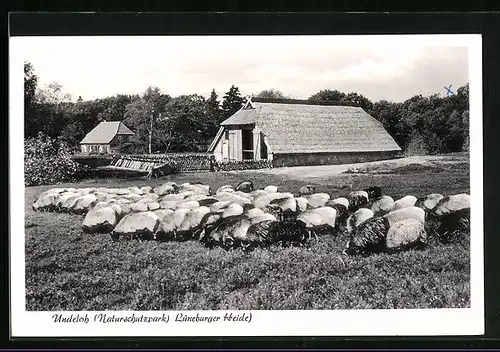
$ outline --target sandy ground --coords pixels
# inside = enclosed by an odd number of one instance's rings
[[[451,155],[427,156],[412,156],[396,159],[362,163],[335,165],[311,166],[282,167],[280,168],[269,169],[251,170],[257,172],[278,175],[286,175],[286,177],[295,179],[316,178],[323,178],[338,175],[350,169],[358,169],[374,167],[382,167],[386,169],[403,166],[415,163],[425,165],[430,165],[434,166],[460,162],[469,162],[469,156],[466,154],[449,154]]]

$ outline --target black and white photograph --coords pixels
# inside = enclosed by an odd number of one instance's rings
[[[38,336],[60,335],[255,335],[462,334],[482,332],[483,317],[482,246],[481,37],[477,35],[400,35],[128,36],[30,36],[10,38],[11,140],[16,173],[10,182],[24,197],[13,200],[20,233],[11,232],[13,325],[20,334],[38,332]],[[155,323],[143,329],[134,323],[144,321]]]

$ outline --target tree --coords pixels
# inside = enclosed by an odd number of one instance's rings
[[[228,92],[227,91],[223,98],[222,108],[223,112],[222,114],[225,119],[229,117],[239,110],[243,104],[244,100],[239,91],[239,88],[232,85]]]
[[[263,90],[256,95],[256,97],[260,98],[273,99],[284,99],[288,98],[280,91],[272,88],[270,89]]]
[[[25,106],[31,106],[34,104],[38,81],[38,77],[35,73],[33,65],[29,62],[24,62],[24,88]]]
[[[364,109],[366,112],[370,113],[373,108],[373,104],[369,99],[362,95],[354,92],[350,92],[352,93],[348,93],[344,98],[343,101],[356,104],[357,105]]]
[[[166,152],[173,151],[178,152],[203,150],[208,139],[214,137],[209,127],[211,119],[207,102],[203,96],[194,94],[192,95],[185,95],[174,98],[167,104],[165,114],[158,123],[158,129],[160,132],[157,139],[160,149]]]
[[[309,97],[308,100],[315,101],[329,101],[340,102],[345,100],[346,94],[341,92],[337,90],[333,90],[325,89],[327,90],[322,90],[319,92]]]
[[[160,117],[165,113],[166,106],[171,99],[168,95],[162,94],[159,88],[150,86],[145,91],[142,96],[134,99],[125,107],[123,115],[124,119],[124,122],[136,132],[136,143],[137,147],[150,153],[159,148],[157,141],[160,137],[154,138],[154,133],[157,129],[156,123]]]
[[[103,99],[99,99],[98,102],[102,107],[102,111],[98,115],[98,121],[119,121],[123,120],[126,106],[132,102],[132,96],[128,95],[120,95],[122,94],[111,97],[108,97]]]
[[[37,127],[38,129],[36,106],[36,94],[38,79],[33,66],[30,62],[24,62],[24,95],[25,129],[25,137],[37,137]]]
[[[36,94],[38,102],[43,103],[49,103],[55,104],[63,102],[71,102],[71,94],[63,92],[63,86],[57,82],[52,82],[42,89],[39,89]]]

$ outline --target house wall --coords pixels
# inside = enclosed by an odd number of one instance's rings
[[[109,144],[82,144],[81,147],[81,152],[87,154],[108,154],[112,151]]]
[[[311,153],[277,154],[272,155],[271,159],[274,167],[293,166],[324,165],[331,165],[344,164],[357,163],[381,160],[396,158],[401,153],[397,151],[392,151],[386,152],[380,151],[382,152],[357,152],[335,153]]]

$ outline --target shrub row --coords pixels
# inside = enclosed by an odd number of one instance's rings
[[[268,160],[264,160],[256,161],[251,160],[249,161],[240,161],[222,162],[218,162],[214,161],[214,171],[230,171],[247,170],[256,169],[273,168],[273,162]]]

